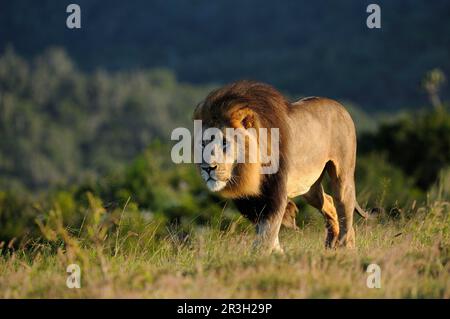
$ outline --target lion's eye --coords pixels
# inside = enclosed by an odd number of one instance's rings
[[[228,145],[228,143],[226,139],[224,138],[222,142],[223,151],[224,149],[225,151]]]

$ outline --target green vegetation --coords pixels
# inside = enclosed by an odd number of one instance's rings
[[[438,175],[443,168],[449,165],[450,161],[450,115],[446,109],[441,108],[432,111],[410,114],[392,123],[380,125],[378,133],[361,137],[363,147],[376,150],[381,150],[386,153],[390,162],[399,167],[416,181],[418,186],[426,190],[431,184],[435,182]]]
[[[122,170],[124,163],[129,162],[145,149],[147,145],[156,139],[169,140],[171,130],[176,127],[189,125],[192,109],[209,91],[211,87],[198,87],[177,82],[172,73],[166,70],[141,71],[114,73],[108,73],[100,70],[91,74],[79,72],[63,50],[50,49],[29,63],[9,49],[0,58],[0,187],[16,191],[24,188],[36,191],[62,185],[76,184],[87,179],[93,180],[112,171]]]
[[[52,209],[47,216],[38,222],[44,238],[14,250],[10,245],[3,245],[0,259],[0,298],[40,297],[53,298],[83,297],[88,298],[230,298],[341,298],[374,298],[450,298],[450,203],[437,194],[424,206],[404,207],[404,213],[395,220],[386,215],[364,222],[359,221],[356,226],[358,245],[357,251],[325,251],[323,244],[325,234],[323,225],[311,223],[297,232],[286,230],[281,233],[281,239],[286,251],[285,255],[262,256],[252,254],[250,247],[255,234],[243,218],[235,217],[225,226],[220,219],[204,227],[192,226],[186,231],[175,226],[168,228],[165,235],[161,234],[162,224],[157,220],[147,219],[128,204],[111,213],[107,213],[99,199],[89,194],[84,223],[76,228],[68,227],[63,207]],[[66,267],[74,262],[81,268],[81,289],[69,289],[66,285],[67,276]],[[366,285],[368,264],[377,263],[381,268],[381,289],[369,289]]]

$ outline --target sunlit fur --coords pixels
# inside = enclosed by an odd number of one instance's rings
[[[228,127],[246,129],[255,128],[257,133],[260,128],[266,128],[270,136],[270,129],[279,128],[279,170],[274,174],[261,174],[261,163],[253,163],[219,164],[215,173],[223,183],[208,185],[210,189],[228,198],[232,198],[236,206],[243,215],[256,224],[260,242],[267,241],[267,250],[281,250],[278,239],[278,232],[281,224],[295,228],[295,204],[289,199],[300,196],[309,204],[318,209],[325,217],[327,230],[326,247],[330,248],[339,246],[354,247],[355,239],[353,224],[353,214],[356,209],[362,216],[367,217],[357,203],[354,176],[356,157],[356,134],[355,127],[350,115],[341,104],[331,99],[314,97],[302,99],[294,103],[287,102],[281,94],[269,85],[246,81],[239,81],[216,90],[209,94],[204,101],[198,105],[194,113],[194,119],[201,120],[204,128],[213,127],[223,130]],[[325,174],[329,174],[332,195],[326,194],[322,186],[322,179]]]

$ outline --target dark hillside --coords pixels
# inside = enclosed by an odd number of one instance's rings
[[[437,67],[450,74],[450,1],[444,0],[376,1],[382,7],[382,30],[370,30],[365,26],[367,1],[344,1],[326,0],[322,1],[290,0],[281,2],[220,0],[214,1],[117,1],[77,0],[82,9],[82,29],[74,31],[65,27],[66,5],[74,1],[16,1],[3,2],[0,6],[0,50],[11,43],[19,54],[30,57],[40,53],[49,46],[62,46],[82,69],[92,70],[102,66],[111,69],[166,67],[174,70],[179,80],[197,83],[225,82],[240,78],[251,78],[268,82],[294,95],[323,95],[352,101],[366,110],[388,110],[419,107],[425,104],[426,96],[420,91],[420,81],[426,71]]]

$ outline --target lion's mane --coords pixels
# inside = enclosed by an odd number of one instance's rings
[[[267,128],[269,133],[271,128],[278,128],[280,140],[279,147],[279,170],[274,174],[261,175],[259,170],[252,169],[248,163],[238,164],[234,173],[237,177],[241,177],[241,183],[231,184],[225,191],[223,195],[234,199],[236,205],[240,212],[253,222],[257,222],[259,218],[272,211],[283,198],[285,193],[288,159],[287,153],[289,140],[288,116],[289,108],[289,103],[280,92],[266,84],[249,81],[239,81],[216,90],[210,93],[203,102],[198,105],[194,113],[194,119],[199,119],[212,125],[216,123],[225,123],[230,127],[237,127],[242,123],[236,123],[237,113],[250,110],[253,116],[252,121],[249,125],[255,128]],[[254,180],[258,180],[258,193],[248,195],[247,187]]]

